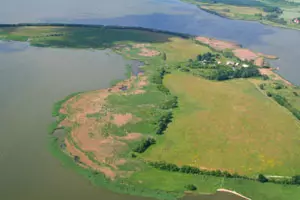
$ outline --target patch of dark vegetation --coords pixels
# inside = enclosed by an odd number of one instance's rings
[[[150,137],[146,138],[148,139],[143,139],[143,141],[138,144],[138,146],[133,149],[134,152],[141,153],[145,152],[150,146],[156,143],[156,140],[154,138]],[[131,155],[135,155],[135,156],[137,155],[133,154]]]
[[[259,174],[258,177],[258,179],[257,180],[262,183],[268,182],[268,180],[263,174]]]
[[[80,163],[80,157],[76,155],[74,156],[74,160],[76,163]]]
[[[160,135],[164,134],[164,132],[167,128],[169,123],[172,121],[173,115],[171,111],[167,111],[163,113],[160,117],[159,121],[156,123],[157,127],[156,134]]]
[[[178,33],[167,31],[138,27],[112,26],[96,25],[74,24],[52,23],[22,23],[18,24],[0,24],[0,27],[9,29],[8,35],[12,37],[19,37],[15,39],[18,40],[25,41],[29,38],[24,36],[13,35],[13,28],[36,26],[52,26],[62,31],[58,33],[50,33],[46,35],[40,36],[44,39],[33,40],[30,41],[31,45],[41,47],[59,47],[82,48],[91,48],[100,49],[111,48],[115,46],[119,42],[131,41],[139,43],[160,43],[169,42],[169,38],[175,36],[183,38],[190,38],[192,35]],[[31,37],[33,38],[41,35],[33,36]],[[165,61],[168,58],[164,57]],[[59,38],[63,36],[63,39]]]
[[[197,188],[196,186],[192,184],[189,184],[185,186],[186,189],[190,191],[194,191],[198,189]]]
[[[278,94],[273,94],[271,93],[272,98],[280,105],[284,107],[290,111],[299,121],[300,119],[300,111],[292,106],[285,97],[282,96]]]

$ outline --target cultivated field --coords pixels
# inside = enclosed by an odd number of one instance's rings
[[[174,117],[174,121],[170,124],[165,136],[158,141],[156,146],[145,153],[144,158],[152,160],[163,160],[170,163],[175,163],[179,165],[193,165],[201,168],[216,169],[221,169],[248,175],[256,174],[260,172],[266,174],[291,175],[300,173],[300,161],[298,158],[300,155],[300,148],[299,144],[300,136],[300,129],[299,122],[285,109],[269,99],[255,88],[253,84],[246,80],[237,80],[222,82],[214,82],[183,74],[172,74],[165,77],[165,83],[172,92],[179,97],[179,109],[175,111]]]

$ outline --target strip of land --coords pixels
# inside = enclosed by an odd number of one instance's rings
[[[184,2],[190,3],[196,5],[201,9],[208,12],[219,16],[228,18],[233,19],[253,21],[258,21],[265,24],[287,28],[296,29],[300,29],[300,1],[298,0],[293,1],[285,0],[227,0],[181,0]]]

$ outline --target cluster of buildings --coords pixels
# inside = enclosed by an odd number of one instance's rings
[[[249,67],[249,65],[245,64],[241,64],[237,62],[236,63],[232,61],[228,61],[227,60],[226,65],[231,66],[237,67],[241,65],[241,66],[247,68],[245,67]]]

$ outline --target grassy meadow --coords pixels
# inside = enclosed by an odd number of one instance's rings
[[[201,175],[193,175],[170,172],[162,171],[155,169],[148,168],[142,171],[133,174],[128,181],[135,184],[138,183],[139,186],[146,188],[150,188],[154,190],[174,191],[178,193],[182,193],[183,189],[186,184],[193,184],[197,187],[200,194],[204,194],[213,193],[219,188],[226,188],[237,192],[241,194],[254,200],[296,200],[300,197],[300,192],[299,187],[295,186],[289,186],[277,184],[269,183],[264,183],[264,184],[254,181],[245,180],[237,179],[232,179],[209,176]]]
[[[215,169],[221,169],[242,174],[253,175],[259,172],[264,174],[279,175],[291,175],[300,173],[299,167],[300,165],[299,156],[300,148],[299,144],[300,138],[300,124],[289,112],[269,99],[255,88],[252,83],[246,80],[234,80],[222,82],[214,82],[181,73],[173,73],[164,79],[166,85],[171,91],[175,95],[179,97],[179,107],[174,113],[174,120],[169,126],[163,138],[157,142],[157,145],[145,153],[143,158],[153,160],[159,159],[171,163],[175,163],[179,165],[190,165],[202,168]]]

